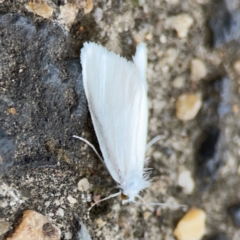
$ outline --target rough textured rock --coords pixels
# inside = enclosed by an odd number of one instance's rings
[[[177,118],[183,121],[188,121],[194,119],[198,113],[202,105],[201,95],[197,93],[195,94],[187,93],[189,94],[184,94],[179,96],[176,103],[176,114]]]
[[[191,80],[194,81],[198,81],[206,77],[207,73],[207,70],[206,65],[201,59],[193,58],[191,61],[191,67],[190,65],[191,71]]]
[[[10,237],[7,237],[7,240],[31,240],[35,239],[42,240],[59,240],[61,235],[61,233],[60,229],[48,221],[46,217],[39,213],[31,210],[26,210],[23,214],[21,221],[19,225]]]
[[[183,13],[169,18],[168,18],[166,22],[166,27],[169,28],[175,29],[179,38],[183,38],[187,37],[189,30],[189,29],[192,25],[194,21],[192,17],[188,14]]]
[[[239,28],[240,24],[240,11],[237,4],[234,4],[234,1],[230,0],[215,0],[214,3],[214,8],[211,15],[210,22],[210,26],[213,32],[214,38],[214,44],[216,47],[234,40],[238,42],[240,42],[240,32]]]
[[[60,228],[63,233],[62,237],[76,239],[79,232],[73,213],[78,215],[86,226],[92,239],[127,239],[140,239],[155,240],[174,239],[173,233],[176,223],[186,212],[181,207],[173,208],[174,203],[200,207],[208,213],[207,228],[209,237],[222,231],[227,239],[239,240],[239,230],[230,220],[224,207],[240,202],[237,190],[240,184],[239,150],[240,146],[239,129],[240,113],[239,109],[240,95],[239,67],[235,64],[239,59],[238,33],[239,28],[237,23],[238,1],[226,0],[224,7],[220,1],[200,0],[193,1],[183,0],[113,1],[90,1],[82,0],[70,14],[70,23],[59,18],[62,7],[69,1],[41,0],[54,9],[52,17],[47,19],[28,11],[25,6],[30,0],[0,0],[0,25],[1,29],[0,42],[0,103],[0,156],[1,169],[0,182],[0,209],[1,221],[8,222],[8,226],[3,225],[4,234],[0,238],[12,231],[18,215],[26,209],[31,209],[40,212]],[[115,184],[105,167],[90,148],[76,139],[71,138],[72,133],[86,138],[99,150],[82,89],[79,62],[79,53],[84,41],[94,41],[132,61],[137,42],[146,42],[148,50],[148,67],[147,71],[149,106],[149,118],[148,141],[160,134],[161,139],[148,150],[149,167],[153,169],[153,181],[150,187],[141,194],[145,202],[167,203],[161,207],[154,206],[154,213],[144,205],[121,205],[118,198],[108,200],[94,207],[91,211],[89,220],[87,210],[92,202],[102,199],[113,193],[112,188]],[[175,105],[178,96],[188,93],[200,92],[202,96],[202,108],[194,119],[183,122],[176,118]],[[209,149],[216,158],[221,155],[224,159],[217,164],[211,160],[198,166],[200,144],[204,141],[204,132],[208,126],[215,126],[220,130],[219,148]],[[190,63],[193,58],[202,59],[207,67],[207,74],[202,81],[191,81]],[[187,193],[182,184],[178,185],[178,177],[180,166],[189,171],[196,184],[193,193]],[[182,13],[189,15],[195,21],[190,27],[186,25],[181,28],[167,27],[165,22]],[[77,183],[83,178],[87,178],[91,187],[85,192],[78,189]],[[216,8],[227,9],[227,15],[217,15]],[[88,14],[83,13],[87,2],[93,3]],[[216,18],[211,30],[208,25],[210,18]],[[197,188],[197,176],[204,188]],[[180,33],[187,34],[185,38],[178,38],[178,29]],[[75,204],[71,204],[68,200],[69,195],[74,199]],[[219,43],[219,48],[213,48],[212,39],[215,47]]]
[[[230,207],[229,208],[229,214],[230,214],[234,224],[239,228],[240,228],[240,205],[239,203],[234,205]]]
[[[67,149],[74,142],[71,138],[73,134],[79,134],[86,120],[87,112],[87,108],[81,82],[81,68],[79,63],[79,59],[69,59],[71,53],[66,34],[61,28],[56,25],[43,22],[35,24],[28,18],[20,14],[8,14],[0,16],[0,29],[1,33],[0,46],[0,56],[2,63],[1,68],[2,80],[0,84],[1,89],[0,104],[1,142],[5,147],[1,155],[2,159],[1,171],[11,165],[34,162],[39,165],[50,164],[57,162],[53,158],[72,161],[73,157]],[[7,109],[15,107],[17,114],[10,114]]]
[[[198,149],[196,158],[198,175],[199,176],[201,180],[201,184],[202,188],[209,187],[213,180],[222,163],[222,158],[224,157],[219,154],[220,134],[220,129],[215,126],[208,126],[210,127],[206,128],[201,137],[202,141],[200,142],[199,143],[199,149]]]
[[[174,235],[176,236],[178,240],[200,240],[205,235],[206,231],[206,227],[205,223],[206,219],[206,214],[203,210],[194,208],[191,208],[178,223],[176,228],[174,231]]]
[[[50,6],[43,2],[29,2],[26,6],[27,9],[32,12],[44,18],[48,18],[52,17],[53,13],[53,9]]]

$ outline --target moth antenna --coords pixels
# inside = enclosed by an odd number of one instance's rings
[[[148,151],[151,146],[161,139],[163,139],[163,136],[161,135],[159,135],[155,137],[147,144],[146,149],[146,153]]]
[[[121,194],[121,191],[118,192],[113,194],[112,194],[109,196],[94,203],[88,210],[89,213],[91,209],[97,204],[104,201],[109,199],[112,198],[113,198]]]
[[[154,209],[148,206],[147,205],[147,204],[139,194],[138,193],[137,198],[143,203],[137,203],[136,201],[136,204],[142,205],[146,205],[152,213],[154,210]]]
[[[73,136],[73,137],[78,139],[84,142],[91,147],[101,161],[104,163],[104,161],[102,157],[100,155],[96,149],[93,145],[94,144],[92,144],[87,140],[81,137],[74,135]]]
[[[176,206],[172,204],[162,203],[146,203],[140,195],[137,195],[137,199],[138,198],[143,202],[141,203],[137,203],[136,201],[136,204],[150,206],[167,206],[165,207],[170,206]],[[187,207],[187,205],[180,204],[177,206],[182,207]]]

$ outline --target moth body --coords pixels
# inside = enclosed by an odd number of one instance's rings
[[[140,44],[137,48],[136,54],[133,58],[133,63],[127,60],[97,44],[93,43],[85,43],[81,51],[81,61],[83,72],[83,83],[86,96],[88,101],[89,109],[94,127],[106,167],[120,189],[119,195],[121,192],[124,197],[123,202],[135,202],[135,197],[139,197],[139,192],[149,186],[149,173],[146,167],[145,155],[146,147],[148,115],[146,73],[146,48],[145,44]]]

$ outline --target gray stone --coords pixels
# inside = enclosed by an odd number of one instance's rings
[[[0,89],[1,93],[0,98],[0,130],[7,134],[0,138],[3,148],[1,152],[3,163],[0,167],[2,172],[7,166],[19,163],[31,163],[34,158],[35,165],[49,164],[49,160],[60,159],[66,160],[72,159],[70,156],[75,147],[71,147],[71,153],[66,150],[76,141],[71,139],[73,134],[80,134],[83,127],[86,123],[87,110],[87,106],[83,90],[81,78],[81,67],[78,59],[73,59],[73,47],[69,45],[68,36],[64,30],[56,24],[49,22],[32,23],[31,19],[20,14],[6,14],[0,16],[0,67],[1,74]],[[7,110],[14,107],[17,114],[10,114]],[[63,154],[58,153],[60,149],[65,149]],[[2,151],[8,152],[3,155]]]

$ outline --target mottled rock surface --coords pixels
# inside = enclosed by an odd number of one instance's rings
[[[162,239],[175,240],[173,233],[178,221],[184,216],[191,206],[205,211],[207,215],[206,226],[207,230],[206,239],[226,237],[226,239],[239,240],[240,231],[228,211],[229,207],[239,203],[240,167],[239,160],[240,138],[240,118],[239,39],[239,1],[230,0],[218,1],[202,0],[190,1],[186,0],[110,1],[76,1],[70,8],[65,1],[45,0],[41,1],[45,7],[33,12],[26,8],[30,1],[26,0],[17,1],[5,0],[0,2],[0,174],[0,220],[1,240],[13,233],[19,216],[27,209],[31,209],[44,215],[49,221],[60,229],[62,239],[78,239],[79,229],[75,215],[79,217],[87,229],[92,239],[145,239],[149,240]],[[112,194],[116,185],[107,170],[91,149],[79,140],[72,138],[73,134],[82,136],[88,140],[100,151],[92,125],[82,85],[79,52],[85,41],[96,42],[131,60],[138,43],[146,42],[148,50],[148,65],[147,72],[149,107],[149,117],[148,140],[160,135],[160,140],[152,146],[146,154],[150,156],[149,167],[153,169],[153,181],[148,189],[140,194],[147,203],[167,203],[163,206],[129,205],[121,205],[118,198],[108,200],[97,205],[91,211],[89,220],[87,210],[92,203]],[[201,108],[190,121],[182,121],[176,117],[176,102],[179,97],[188,93],[201,93]],[[174,17],[180,17],[177,27],[166,25],[174,21]],[[86,184],[78,186],[79,180],[88,178],[90,189]],[[191,70],[192,59],[200,59],[204,65],[196,63]],[[212,137],[215,128],[220,133]],[[184,209],[179,204],[188,205]]]

